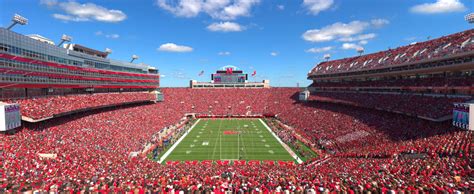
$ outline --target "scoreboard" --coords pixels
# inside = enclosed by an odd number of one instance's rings
[[[452,121],[453,119],[453,126],[468,130],[473,130],[473,126],[469,124],[471,119],[472,120],[474,116],[474,115],[471,110],[473,110],[474,112],[474,104],[464,103],[458,103],[454,104],[454,105]]]
[[[222,71],[220,70],[213,74],[211,74],[211,80],[215,81],[213,82],[216,83],[245,83],[248,79],[248,74],[243,73],[243,71],[239,70],[231,70]]]

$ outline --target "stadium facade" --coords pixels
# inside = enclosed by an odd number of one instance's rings
[[[238,68],[234,66],[225,66],[211,75],[211,82],[199,82],[195,80],[190,80],[190,88],[197,88],[195,89],[202,88],[270,88],[270,80],[262,80],[262,82],[248,82],[248,74]],[[251,76],[255,78],[256,72],[255,70]]]
[[[422,42],[417,42],[396,48],[369,54],[335,60],[325,61],[318,64],[308,72],[308,79],[313,80],[313,84],[308,88],[312,91],[338,91],[336,90],[349,91],[402,92],[423,93],[453,94],[457,95],[461,94],[470,95],[474,94],[474,90],[470,83],[474,74],[474,29],[465,31]]]
[[[50,40],[38,35],[26,36],[12,31],[5,28],[0,28],[0,73],[1,98],[5,99],[64,94],[75,94],[95,92],[147,91],[154,90],[159,87],[159,73],[157,69],[145,64],[138,64],[115,60],[107,58],[109,52],[104,52],[96,50],[77,44],[64,44],[63,47],[57,46]]]

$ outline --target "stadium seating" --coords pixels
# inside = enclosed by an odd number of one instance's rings
[[[7,100],[6,103],[19,103],[21,107],[21,115],[34,119],[40,119],[55,116],[53,115],[84,109],[106,106],[111,106],[135,102],[151,101],[157,98],[152,93],[139,92],[131,92],[129,93],[103,93],[83,95],[54,96],[43,97],[39,98],[32,98],[12,100]]]
[[[166,102],[106,110],[97,110],[53,119],[42,123],[28,124],[14,134],[0,134],[0,143],[3,149],[0,153],[1,168],[0,173],[0,192],[42,191],[55,192],[190,192],[196,191],[222,193],[226,191],[240,192],[319,192],[375,192],[380,193],[395,192],[472,192],[472,185],[469,181],[469,160],[472,143],[472,132],[459,131],[451,127],[449,123],[436,123],[396,114],[370,109],[312,101],[305,103],[295,102],[295,94],[300,90],[293,88],[200,90],[165,88]],[[278,119],[295,128],[295,132],[310,140],[322,150],[326,152],[325,157],[299,165],[268,163],[249,165],[232,165],[224,163],[191,162],[160,165],[146,158],[136,157],[130,158],[130,152],[139,151],[163,128],[177,123],[185,113],[198,112],[217,114],[246,114],[249,110],[260,113],[269,112],[276,114]],[[287,140],[289,131],[279,131],[280,136]],[[37,154],[56,154],[54,158],[41,157]]]
[[[317,75],[337,73],[352,71],[370,70],[371,69],[389,67],[423,60],[439,58],[473,50],[474,44],[467,44],[474,35],[474,31],[473,29],[423,42],[416,43],[384,51],[351,58],[347,58],[320,63],[310,71],[309,75]]]
[[[310,87],[327,88],[354,88],[356,87],[373,88],[402,87],[402,88],[413,87],[420,87],[424,88],[433,87],[472,87],[474,84],[474,77],[434,77],[432,78],[404,79],[381,80],[373,81],[364,81],[330,82],[319,82],[311,84]]]
[[[453,103],[458,102],[465,102],[471,100],[471,98],[453,97],[425,96],[409,94],[376,94],[372,93],[336,92],[315,92],[315,94],[310,96],[310,100],[348,104],[358,106],[375,109],[376,108],[390,111],[399,112],[410,115],[437,119],[444,116],[451,115]]]

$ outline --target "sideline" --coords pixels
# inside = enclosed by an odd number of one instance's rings
[[[167,150],[163,156],[162,156],[158,162],[161,164],[168,156],[179,144],[191,131],[200,121],[202,119],[198,119],[184,135],[183,135],[173,144],[171,148]]]
[[[262,119],[259,119],[260,121],[265,127],[277,140],[285,149],[297,162],[299,164],[303,163],[303,161],[294,153],[292,149],[281,140],[269,127]]]

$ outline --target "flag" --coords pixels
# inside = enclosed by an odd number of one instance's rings
[[[253,71],[252,76],[256,76],[256,70],[254,70],[254,73]]]
[[[204,74],[204,70],[202,70],[198,75],[198,76],[202,76]]]
[[[232,74],[233,73],[233,69],[231,68],[227,68],[226,70],[226,74]]]

